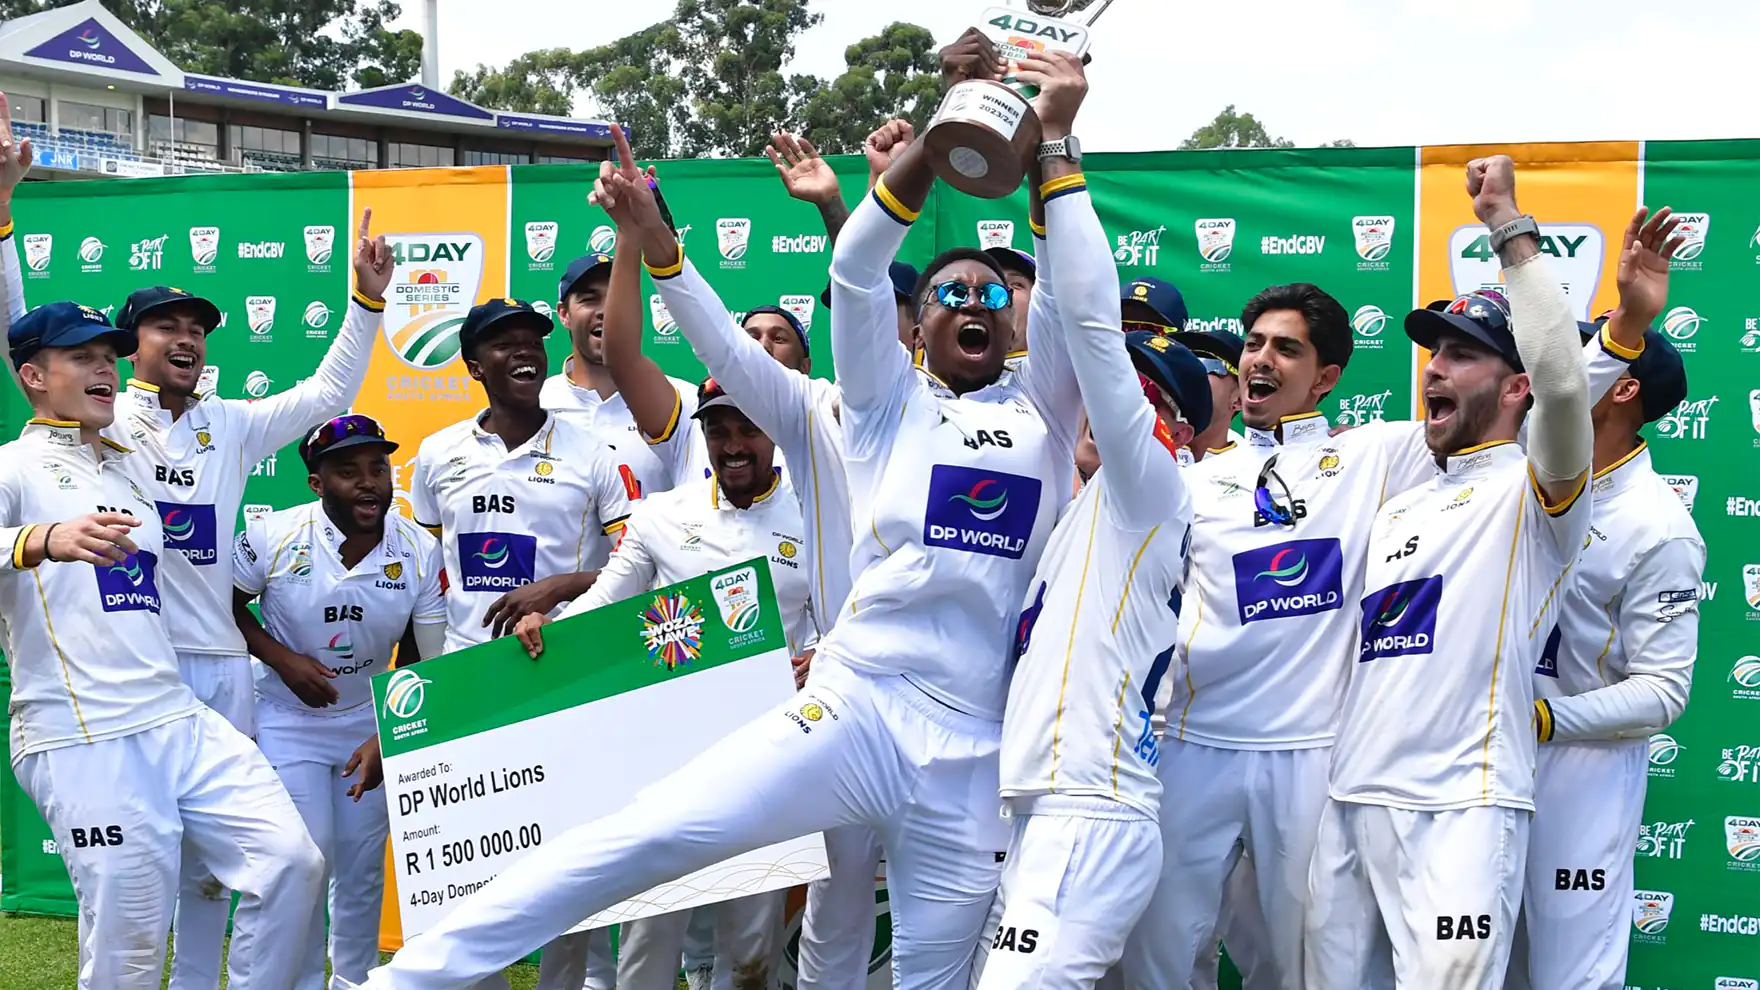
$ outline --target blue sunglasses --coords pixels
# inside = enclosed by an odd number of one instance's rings
[[[963,309],[971,300],[975,291],[980,304],[987,310],[996,311],[1006,307],[1010,303],[1011,293],[1006,285],[994,282],[975,287],[956,281],[946,281],[933,287],[934,298],[943,306],[952,309]]]

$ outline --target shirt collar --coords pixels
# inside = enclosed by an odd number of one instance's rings
[[[321,501],[310,503],[311,523],[317,541],[322,542],[340,562],[342,545],[347,535],[330,519]],[[388,545],[395,524],[390,518],[390,512],[396,510],[388,510],[385,526],[380,540],[361,560],[390,559],[393,555]]]
[[[1598,498],[1615,494],[1624,490],[1632,484],[1634,480],[1651,470],[1651,458],[1646,441],[1640,440],[1637,446],[1623,457],[1594,474],[1591,489],[1593,497]]]
[[[528,449],[542,452],[546,455],[550,453],[555,425],[557,421],[553,411],[547,410],[544,423],[534,435],[519,447],[507,452],[509,456]],[[491,441],[499,445],[502,441],[500,437],[483,429],[482,424],[489,411],[486,407],[474,416],[471,421],[472,435],[480,441]]]
[[[1319,411],[1283,417],[1278,424],[1283,436],[1280,441],[1277,429],[1265,430],[1247,426],[1246,439],[1251,448],[1259,450],[1271,449],[1281,446],[1298,446],[1311,444],[1326,439],[1330,434],[1330,424],[1328,418]]]
[[[918,364],[916,369],[931,393],[943,399],[978,398],[988,395],[992,390],[1012,388],[1015,382],[1016,372],[1005,366],[996,380],[990,384],[963,394],[955,393],[947,383],[931,372],[923,364]]]
[[[159,386],[130,377],[126,382],[127,388],[125,394],[133,394],[136,402],[150,409],[164,409],[160,397],[161,390]],[[198,404],[208,397],[208,393],[197,391],[192,394],[193,404]]]
[[[571,353],[564,361],[559,378],[569,388],[569,393],[578,401],[586,405],[594,407],[612,402],[621,394],[615,392],[608,398],[601,398],[596,389],[578,384],[571,376],[572,369],[575,365],[575,356]]]
[[[80,423],[73,421],[64,421],[41,418],[29,419],[20,433],[20,437],[39,437],[53,447],[75,448],[82,444]],[[100,460],[111,460],[133,452],[131,448],[122,445],[100,435],[98,447]]]
[[[719,510],[744,511],[730,501],[724,500],[718,476],[712,476],[710,490],[712,507]],[[781,475],[781,470],[777,468],[772,468],[773,475],[772,484],[761,494],[754,498],[751,508],[756,508],[776,493],[780,485]]]
[[[1456,452],[1448,456],[1442,470],[1443,474],[1451,479],[1462,478],[1483,477],[1495,469],[1507,466],[1526,458],[1526,453],[1521,445],[1512,440],[1503,440],[1476,445]]]

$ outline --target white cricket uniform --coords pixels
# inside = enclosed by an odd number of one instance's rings
[[[1548,506],[1520,444],[1505,440],[1452,454],[1431,482],[1388,500],[1374,519],[1361,607],[1357,664],[1345,698],[1331,770],[1330,793],[1315,853],[1307,938],[1307,981],[1315,987],[1363,986],[1372,959],[1391,947],[1396,984],[1402,988],[1496,988],[1502,985],[1521,896],[1529,823],[1534,806],[1535,711],[1533,677],[1589,526],[1591,506],[1581,489],[1558,506]]]
[[[1166,673],[1178,615],[1193,510],[1174,448],[1135,382],[1111,281],[1069,281],[1060,298],[1066,344],[1103,464],[1057,523],[1023,603],[1001,743],[1000,791],[1014,820],[1013,834],[999,891],[1000,920],[990,939],[979,990],[1091,988],[1121,956],[1125,940],[1153,893],[1161,856],[1157,738],[1151,720],[1159,681]],[[1107,259],[1111,250],[1086,192],[1074,192],[1050,229],[1048,261],[1061,271],[1077,271],[1083,258]]]
[[[1018,606],[1058,509],[1072,488],[1074,431],[1080,400],[1059,341],[1046,339],[1027,368],[960,397],[916,370],[896,335],[896,307],[887,269],[913,219],[880,184],[841,232],[832,266],[833,330],[853,513],[861,532],[849,609],[820,641],[812,683],[797,697],[743,727],[621,810],[570,831],[504,872],[434,928],[410,940],[392,962],[371,974],[367,987],[457,988],[520,957],[532,944],[632,895],[740,852],[845,824],[872,824],[887,852],[897,980],[920,990],[967,989],[976,941],[993,898],[1005,839],[996,791],[996,757],[1007,670]],[[1048,279],[1042,274],[1033,309],[1048,311]],[[816,704],[823,716],[807,725],[795,710]],[[1093,280],[1115,280],[1112,270],[1071,273]]]
[[[1666,728],[1687,705],[1698,641],[1698,595],[1707,550],[1688,512],[1666,482],[1653,471],[1648,447],[1642,443],[1627,456],[1596,474],[1590,485],[1593,523],[1535,673],[1540,742],[1523,911],[1526,939],[1518,932],[1518,956],[1526,955],[1526,973],[1512,963],[1508,987],[1538,990],[1620,990],[1624,985],[1634,884],[1632,846],[1641,825],[1647,773],[1647,737]]]
[[[1247,442],[1206,456],[1185,472],[1194,505],[1193,536],[1172,668],[1162,690],[1167,725],[1160,753],[1163,853],[1160,881],[1122,956],[1121,971],[1131,990],[1188,986],[1197,960],[1213,944],[1226,882],[1242,848],[1252,853],[1268,944],[1260,948],[1287,987],[1300,987],[1302,927],[1308,864],[1325,798],[1327,764],[1338,708],[1350,670],[1355,615],[1373,516],[1366,510],[1435,472],[1419,423],[1373,423],[1330,438],[1327,419],[1318,412],[1285,419],[1278,433],[1249,428]],[[1269,485],[1297,516],[1292,527],[1262,519],[1253,503],[1259,473],[1271,456],[1277,457]],[[1288,486],[1289,501],[1275,479]]]
[[[0,581],[0,627],[12,673],[12,761],[18,779],[49,825],[81,903],[81,990],[151,988],[160,986],[166,934],[170,927],[181,848],[186,846],[224,882],[241,890],[231,954],[235,985],[252,989],[289,986],[310,904],[319,889],[322,861],[272,770],[250,740],[202,704],[184,682],[161,615],[167,550],[156,506],[125,466],[136,454],[107,439],[96,449],[81,443],[78,425],[33,419],[17,440],[0,448]],[[35,526],[106,510],[127,512],[141,521],[129,535],[139,549],[125,564],[100,567],[78,562],[43,562],[33,569],[22,568],[22,549]]]
[[[438,541],[410,520],[394,512],[386,517],[384,538],[352,568],[344,568],[340,554],[344,536],[316,501],[248,522],[233,546],[235,588],[259,599],[264,628],[275,641],[334,670],[338,699],[328,708],[309,708],[268,666],[258,665],[257,686],[258,745],[279,776],[325,859],[328,876],[329,959],[334,972],[359,980],[377,963],[388,812],[382,788],[353,801],[342,771],[358,747],[377,733],[370,678],[389,667],[393,652],[409,623],[436,624],[445,622]],[[305,942],[300,948],[296,990],[325,990],[325,899],[314,899]]]
[[[744,510],[727,501],[714,479],[693,481],[643,500],[630,514],[617,549],[588,594],[568,605],[561,617],[589,611],[757,557],[766,558],[791,655],[810,647],[815,639],[806,562],[810,557],[799,506],[777,477],[769,490]],[[782,924],[783,892],[777,891],[717,904],[717,954],[724,956],[731,972],[768,968]],[[623,990],[673,990],[685,936],[689,910],[623,925],[624,940],[639,945],[643,951],[619,953],[617,985]]]
[[[446,653],[487,642],[492,631],[482,621],[489,606],[505,593],[544,578],[587,570],[597,536],[618,533],[637,495],[610,448],[595,433],[552,413],[533,436],[510,452],[499,437],[480,428],[487,410],[428,436],[420,446],[411,470],[411,503],[416,522],[432,531],[439,529],[448,584]]]
[[[688,260],[682,256],[677,266],[667,270],[648,269],[654,283],[696,356],[741,410],[777,444],[777,465],[792,461],[796,470],[785,473],[799,501],[809,554],[806,563],[817,631],[822,636],[841,613],[851,585],[849,562],[853,539],[837,386],[784,367],[729,317],[726,306]],[[832,876],[810,885],[801,928],[797,982],[800,990],[859,990],[865,986],[875,927],[874,880],[881,852],[871,829],[857,825],[831,830],[825,838]]]

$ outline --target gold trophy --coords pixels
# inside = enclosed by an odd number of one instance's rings
[[[1010,73],[1000,80],[984,79],[965,80],[951,86],[925,132],[925,144],[937,176],[962,192],[982,198],[1004,198],[1018,189],[1041,140],[1041,125],[1030,101],[1037,93],[1037,88],[1018,81]],[[1011,66],[1031,53],[1054,50],[1085,57],[1089,46],[1089,30],[1114,0],[1102,0],[1085,22],[1061,19],[1066,15],[1087,9],[1097,0],[1026,0],[1026,9],[993,6],[984,12],[978,28],[991,40],[1004,62]]]

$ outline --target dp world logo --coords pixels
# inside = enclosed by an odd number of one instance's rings
[[[425,700],[425,687],[432,682],[422,678],[414,669],[404,668],[392,672],[385,686],[385,708],[387,713],[402,719],[414,718],[419,712]]]
[[[1371,338],[1378,337],[1386,328],[1388,321],[1387,314],[1376,305],[1365,305],[1356,310],[1352,317],[1352,326],[1354,331],[1361,336]]]
[[[344,661],[353,659],[353,647],[344,633],[339,633],[332,636],[328,644],[324,648],[325,652],[335,659]]]
[[[588,249],[589,253],[610,254],[615,247],[616,239],[615,229],[606,225],[599,225],[592,230],[588,243]]]
[[[165,514],[163,518],[163,525],[166,535],[171,542],[178,543],[187,541],[194,532],[195,522],[193,515],[186,510],[176,509]]]
[[[98,264],[101,260],[106,247],[96,236],[88,236],[82,240],[79,252],[79,257],[85,264]]]
[[[1689,341],[1701,328],[1704,321],[1691,307],[1679,306],[1668,311],[1663,318],[1662,324],[1663,332],[1672,339],[1678,341]]]
[[[91,28],[87,28],[77,36],[77,40],[91,50],[95,50],[101,46],[102,42],[102,37],[96,33],[95,29]]]
[[[1296,547],[1286,547],[1275,554],[1264,568],[1255,575],[1255,580],[1270,579],[1282,587],[1294,587],[1302,583],[1307,577],[1309,566],[1306,556]],[[1380,623],[1382,618],[1375,620]]]
[[[953,495],[950,500],[963,503],[973,517],[980,521],[988,522],[998,518],[1006,512],[1008,504],[1008,492],[997,479],[986,478],[977,482],[967,493]]]
[[[253,370],[247,374],[244,385],[245,392],[248,397],[254,399],[261,399],[268,395],[273,382],[262,370]]]
[[[509,544],[497,537],[492,536],[484,539],[480,547],[472,556],[483,566],[490,569],[499,569],[505,566],[510,558]]]

